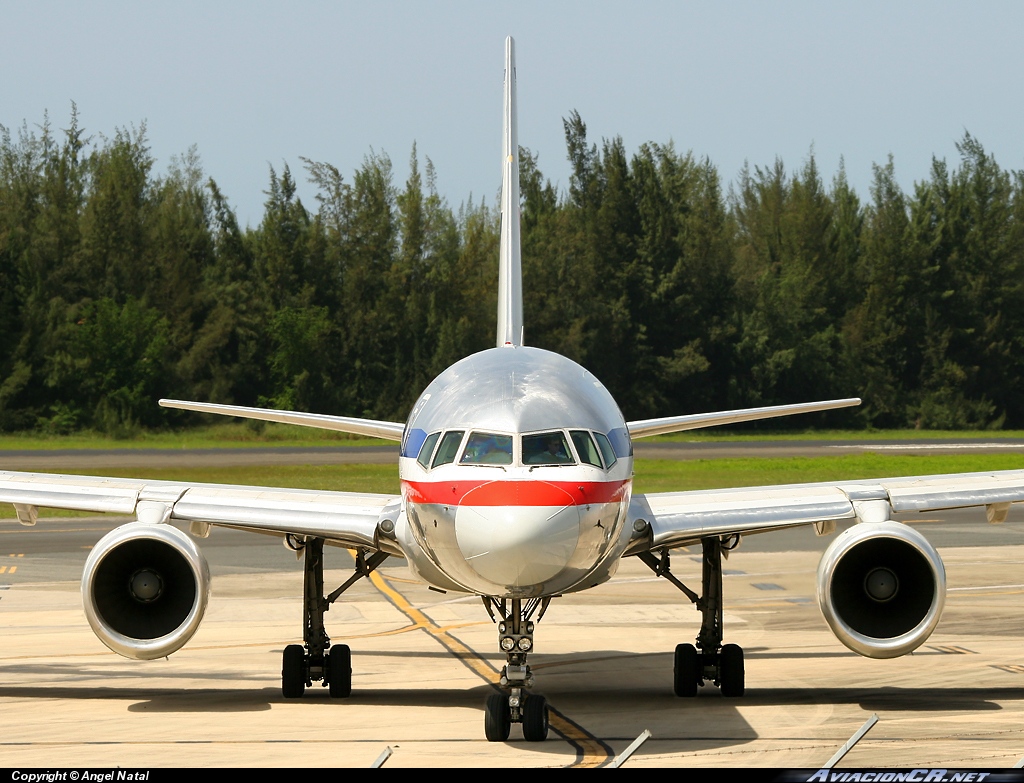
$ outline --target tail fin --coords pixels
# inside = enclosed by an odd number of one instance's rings
[[[503,152],[503,175],[501,199],[501,219],[497,329],[497,347],[523,345],[523,319],[520,223],[519,154],[517,129],[514,40],[508,36],[505,45]]]

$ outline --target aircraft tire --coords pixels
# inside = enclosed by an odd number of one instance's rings
[[[531,695],[527,698],[523,714],[523,732],[525,740],[531,742],[541,742],[547,739],[549,724],[549,714],[545,696]]]
[[[302,645],[287,645],[283,652],[282,675],[282,693],[285,698],[301,698],[304,692],[306,681],[305,651]]]
[[[724,697],[742,697],[745,689],[745,679],[743,653],[742,648],[734,644],[730,644],[722,647],[719,657],[719,675],[721,692]]]
[[[346,645],[334,645],[329,650],[327,671],[330,697],[335,698],[348,698],[351,694],[351,655],[350,648]]]
[[[485,737],[490,742],[503,742],[507,741],[510,733],[511,719],[508,696],[498,693],[490,695],[487,699],[485,707]]]
[[[674,674],[674,692],[677,697],[696,697],[699,679],[699,664],[700,658],[694,645],[690,644],[678,644],[675,651]]]

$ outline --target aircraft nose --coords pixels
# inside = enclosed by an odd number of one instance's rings
[[[528,497],[514,488],[496,486],[505,482],[492,482],[476,489],[464,496],[456,514],[456,536],[459,547],[467,563],[482,577],[493,583],[519,589],[542,584],[558,575],[568,564],[575,551],[579,537],[580,516],[571,496],[560,488],[547,484],[539,505],[535,486]]]

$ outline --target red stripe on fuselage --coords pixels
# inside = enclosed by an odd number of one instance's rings
[[[571,502],[576,505],[615,502],[622,501],[630,480],[603,482],[574,482],[568,481],[550,482],[539,480],[494,480],[490,481],[467,481],[425,482],[401,481],[408,501],[421,504],[425,503],[451,505],[494,506],[564,506]]]

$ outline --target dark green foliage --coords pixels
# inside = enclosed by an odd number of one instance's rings
[[[53,346],[46,360],[46,385],[55,391],[54,415],[47,421],[48,429],[59,431],[75,424],[88,422],[101,431],[119,436],[130,435],[139,425],[152,426],[160,423],[158,410],[152,403],[166,387],[170,324],[155,309],[146,307],[130,297],[123,306],[108,298],[66,309],[67,321],[55,330]]]
[[[755,392],[766,404],[801,398],[818,399],[849,395],[844,353],[840,334],[846,291],[841,282],[851,274],[843,265],[851,259],[835,252],[833,226],[834,200],[824,189],[813,154],[799,173],[789,178],[780,160],[770,169],[743,172],[732,208],[737,221],[737,280],[741,311],[740,367],[749,371],[747,397],[753,401]]]
[[[215,182],[209,180],[211,220],[208,229],[213,258],[190,287],[195,293],[195,326],[191,342],[183,347],[177,355],[176,372],[186,390],[181,393],[193,399],[252,405],[265,390],[266,381],[265,344],[266,311],[256,293],[252,240],[239,229],[235,216]]]
[[[1004,171],[973,136],[964,134],[955,168],[940,159],[908,195],[897,184],[893,160],[877,167],[867,201],[851,190],[843,166],[826,186],[813,154],[793,173],[781,164],[749,168],[727,189],[712,163],[651,142],[630,153],[619,138],[593,143],[578,112],[564,122],[572,178],[562,195],[543,175],[536,154],[520,150],[526,342],[570,355],[606,383],[630,418],[858,395],[866,400],[861,409],[766,423],[762,426],[1024,427],[1024,173]],[[195,149],[174,160],[165,176],[156,175],[143,126],[92,139],[87,135],[73,106],[68,128],[55,133],[46,119],[37,132],[0,133],[0,430],[91,428],[123,436],[141,428],[188,424],[192,416],[155,407],[160,395],[401,420],[422,388],[450,363],[494,343],[499,214],[483,200],[453,210],[437,192],[433,165],[412,152],[408,179],[396,185],[387,155],[370,154],[348,180],[331,164],[303,160],[317,196],[315,212],[300,202],[291,169],[270,170],[263,221],[242,231],[224,193],[204,174]]]

